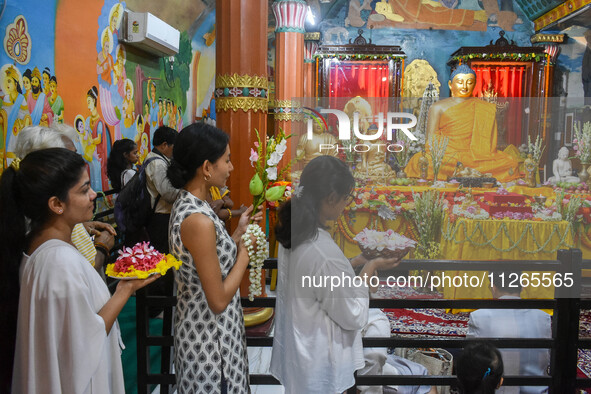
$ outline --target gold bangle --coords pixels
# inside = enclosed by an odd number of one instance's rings
[[[228,208],[225,209],[227,210],[229,215],[228,220],[232,218],[232,213],[230,209]]]

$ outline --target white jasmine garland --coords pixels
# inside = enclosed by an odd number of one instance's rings
[[[268,255],[268,246],[265,234],[259,225],[253,224],[249,224],[245,233],[242,238],[247,248],[250,262],[249,263],[250,270],[249,277],[250,281],[248,299],[253,302],[255,296],[260,296],[262,293],[261,277],[262,279],[262,268],[264,261]],[[251,241],[251,234],[256,238],[256,251],[255,246]]]

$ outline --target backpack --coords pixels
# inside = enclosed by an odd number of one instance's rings
[[[116,199],[114,209],[114,214],[116,223],[123,233],[135,233],[139,231],[148,224],[151,217],[160,198],[160,195],[157,196],[153,208],[151,204],[151,197],[147,187],[147,181],[145,171],[149,163],[157,159],[164,160],[162,157],[151,157],[145,161],[136,173],[130,180],[121,190]]]

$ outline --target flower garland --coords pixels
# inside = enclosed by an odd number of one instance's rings
[[[164,255],[156,250],[147,242],[137,243],[133,248],[126,247],[118,251],[119,255],[115,263],[108,264],[105,271],[106,275],[116,278],[133,278],[144,279],[153,274],[158,274],[165,275],[169,268],[173,267],[178,270],[183,263],[170,254]]]
[[[398,56],[390,54],[347,54],[337,53],[335,54],[315,54],[313,58],[318,58],[322,59],[327,58],[332,58],[340,60],[392,60],[397,61],[405,59],[406,56]]]
[[[249,281],[250,279],[248,299],[253,302],[255,296],[260,296],[262,293],[262,287],[261,283],[262,277],[262,267],[266,258],[269,254],[268,245],[266,241],[266,237],[260,226],[256,224],[249,224],[246,233],[241,236],[247,248],[249,259],[249,268],[250,266]],[[252,242],[250,235],[256,236],[256,250]]]
[[[570,223],[562,234],[558,223],[554,224],[551,232],[542,243],[538,238],[537,240],[533,226],[536,224],[530,222],[525,224],[518,239],[514,240],[513,236],[516,235],[513,231],[509,229],[504,221],[499,221],[500,224],[495,234],[490,237],[487,236],[487,231],[482,227],[481,222],[474,222],[473,230],[469,235],[466,221],[462,221],[458,224],[448,223],[445,229],[442,229],[442,236],[444,240],[457,244],[469,243],[474,246],[479,247],[487,246],[492,248],[498,252],[510,252],[516,249],[522,253],[535,254],[540,252],[553,253],[562,248],[571,248],[575,246],[568,243],[567,239],[569,235],[574,235],[573,227]],[[520,247],[524,239],[529,234],[535,245],[535,249],[527,250]],[[556,247],[550,250],[546,249],[555,236],[558,237],[559,241]],[[503,240],[502,245],[509,245],[506,247],[497,247],[493,244],[499,236]],[[479,240],[484,240],[484,242],[479,242]]]
[[[516,220],[531,220],[535,217],[532,213],[528,212],[521,212],[505,211],[501,211],[499,212],[495,212],[492,216],[493,219],[501,220],[505,219]]]
[[[543,54],[531,53],[480,53],[476,53],[472,54],[452,57],[452,60],[459,61],[462,63],[466,63],[470,59],[492,59],[526,61],[530,61],[534,60],[538,63],[541,59]]]

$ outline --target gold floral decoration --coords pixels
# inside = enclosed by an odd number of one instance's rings
[[[215,84],[215,88],[238,87],[246,87],[253,88],[268,89],[268,81],[266,77],[253,75],[239,75],[235,73],[232,75],[216,75]]]
[[[276,121],[291,121],[292,119],[292,114],[290,113],[275,113],[274,116]]]
[[[244,97],[216,97],[216,109],[219,109],[223,111],[233,110],[235,113],[239,108],[245,112],[253,110],[255,112],[259,111],[267,113],[268,109],[268,101],[266,98]]]

